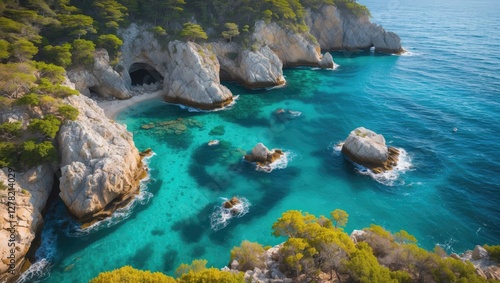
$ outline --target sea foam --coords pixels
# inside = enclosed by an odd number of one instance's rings
[[[410,170],[412,166],[411,159],[407,152],[402,148],[397,148],[399,155],[397,165],[390,170],[383,172],[377,174],[368,168],[354,162],[352,162],[357,172],[363,175],[367,175],[375,180],[380,183],[387,186],[404,185],[404,181],[399,180],[400,175]],[[329,147],[333,150],[334,155],[341,155],[341,153],[343,142],[336,143],[332,143]]]
[[[276,169],[284,169],[287,167],[288,163],[292,161],[295,157],[297,155],[292,152],[288,151],[283,151],[283,155],[277,160],[272,163],[268,164],[264,166],[256,166],[256,170],[259,171],[269,173]]]
[[[236,197],[241,201],[230,209],[222,207],[224,206],[222,205],[214,207],[213,213],[209,216],[210,220],[211,228],[215,231],[225,228],[229,224],[231,219],[235,217],[239,218],[247,214],[251,205],[249,201],[245,198],[241,197]],[[230,199],[224,198],[220,198],[224,201],[221,203],[224,203]]]

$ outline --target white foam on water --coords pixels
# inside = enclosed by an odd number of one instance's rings
[[[400,54],[392,54],[395,56],[403,56],[408,57],[419,56],[423,55],[423,53],[413,52],[405,49],[405,52],[404,52]]]
[[[256,170],[259,171],[269,173],[276,169],[284,169],[287,167],[288,163],[292,161],[296,156],[296,154],[292,152],[288,151],[283,151],[283,155],[277,160],[272,163],[268,164],[264,166],[257,166],[256,164]]]
[[[230,199],[220,197],[223,201],[221,205],[214,207],[213,213],[209,216],[212,230],[217,231],[224,228],[229,224],[231,219],[235,217],[239,218],[247,214],[251,205],[249,201],[245,198],[237,196],[237,198],[241,201],[230,209],[222,207],[224,203]]]
[[[223,111],[232,109],[232,106],[234,106],[239,98],[239,95],[235,95],[234,97],[233,95],[233,100],[227,105],[221,108],[214,109],[210,110],[205,110],[194,107],[188,106],[181,104],[166,102],[168,104],[175,105],[179,107],[184,110],[187,110],[188,112],[205,113]]]
[[[397,148],[399,151],[399,155],[397,165],[390,170],[380,173],[376,174],[371,170],[363,166],[353,162],[357,172],[363,175],[367,175],[371,177],[378,182],[384,185],[389,186],[394,186],[398,184],[400,185],[404,184],[404,181],[398,181],[400,175],[411,169],[412,166],[411,159],[405,150],[401,148]]]
[[[338,141],[340,142],[333,143],[333,142],[329,144],[328,149],[332,150],[333,154],[337,156],[339,156],[341,153],[342,147],[344,143],[344,141]]]
[[[333,63],[333,67],[331,68],[324,68],[314,67],[310,67],[312,71],[313,70],[328,70],[333,71],[337,69],[340,65],[339,65],[334,62]]]
[[[57,251],[57,234],[54,227],[50,229],[44,229],[42,233],[42,242],[40,246],[37,250],[35,254],[35,262],[24,272],[21,275],[15,283],[38,282],[43,279],[50,275],[50,270],[52,266],[52,262],[55,260]],[[38,279],[35,282],[34,279]]]

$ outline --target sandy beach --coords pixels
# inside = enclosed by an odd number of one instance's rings
[[[104,111],[107,117],[114,120],[119,113],[125,109],[130,107],[136,104],[144,101],[157,99],[161,101],[162,95],[162,91],[155,91],[157,92],[147,93],[131,97],[130,99],[124,100],[103,101],[97,103]]]

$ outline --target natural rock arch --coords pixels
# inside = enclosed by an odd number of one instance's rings
[[[129,69],[129,73],[131,80],[131,86],[157,83],[162,83],[164,78],[155,68],[146,63],[133,63]]]

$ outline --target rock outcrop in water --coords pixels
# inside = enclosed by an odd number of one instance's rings
[[[66,99],[68,103],[79,110],[80,114],[75,121],[69,121],[62,125],[58,137],[61,160],[60,196],[72,214],[83,222],[101,219],[108,216],[118,207],[127,203],[138,192],[140,180],[146,175],[139,153],[132,140],[132,136],[124,126],[106,118],[102,110],[94,101],[83,96],[71,96]]]
[[[8,282],[14,280],[20,273],[23,267],[29,265],[25,257],[37,233],[41,228],[43,223],[42,214],[53,185],[54,170],[50,164],[44,164],[29,170],[23,173],[16,172],[14,177],[12,178],[13,190],[8,186],[9,174],[7,168],[0,170],[0,179],[5,187],[0,187],[0,238],[3,242],[0,245],[0,282]],[[9,196],[13,198],[9,202]]]
[[[397,165],[399,153],[397,149],[387,147],[383,136],[363,127],[360,127],[352,130],[342,146],[342,153],[350,160],[371,169],[375,173],[379,173],[388,170]]]
[[[75,89],[87,96],[91,96],[91,91],[96,93],[105,98],[129,99],[131,96],[129,89],[130,84],[127,84],[123,78],[110,66],[108,52],[104,49],[99,49],[94,54],[94,63],[92,68],[86,68],[80,67],[67,72],[68,77],[75,86]]]
[[[325,5],[315,11],[307,10],[306,19],[306,23],[310,30],[310,33],[316,37],[322,49],[329,50],[367,50],[374,46],[376,51],[399,54],[404,51],[401,45],[399,36],[392,32],[387,32],[380,26],[371,22],[368,15],[356,15],[344,9],[340,9],[332,5]]]
[[[252,150],[251,154],[248,154],[244,156],[245,160],[249,161],[250,162],[254,162],[258,165],[257,166],[262,168],[276,161],[284,154],[282,150],[278,149],[269,150],[263,143],[258,143]]]

